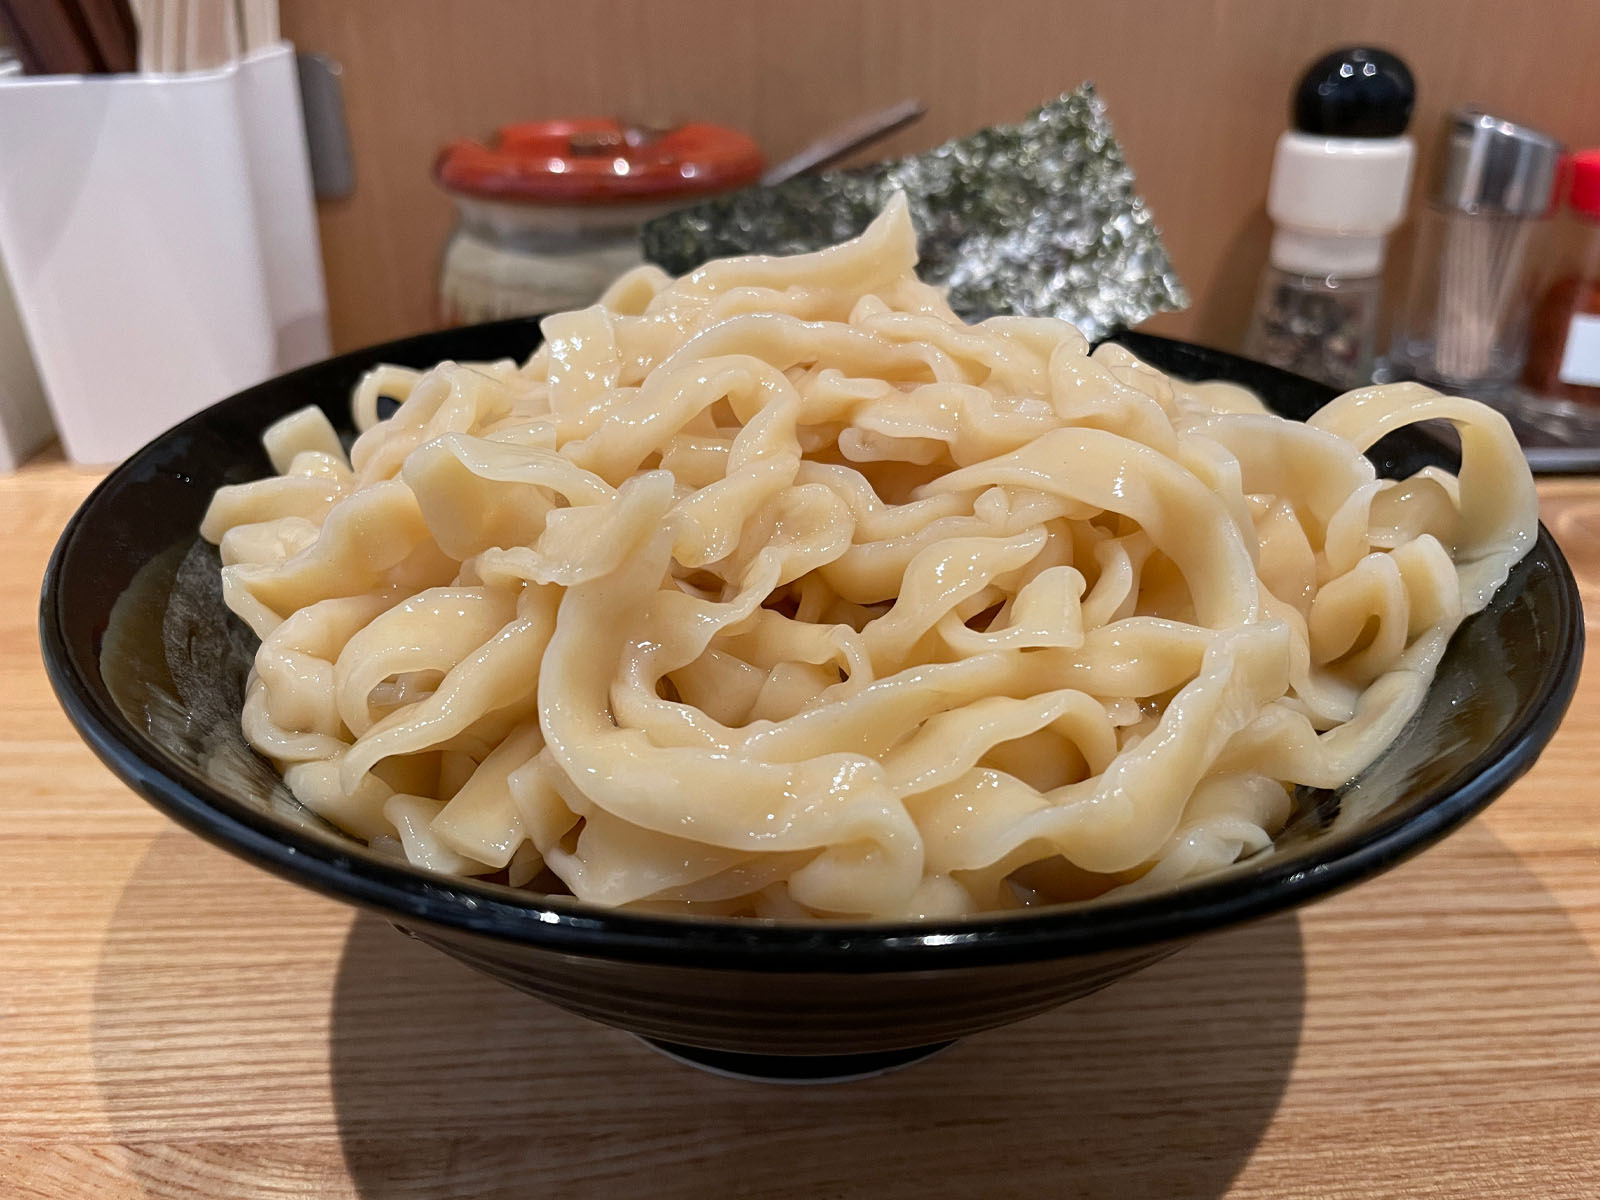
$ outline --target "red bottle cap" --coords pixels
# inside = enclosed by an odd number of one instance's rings
[[[522,123],[501,128],[489,146],[465,139],[446,146],[435,162],[435,177],[446,190],[489,199],[540,204],[580,204],[630,202],[701,196],[754,183],[764,164],[756,143],[739,131],[698,122],[664,130],[643,129],[608,118],[582,118]]]
[[[1569,157],[1568,170],[1569,178],[1568,205],[1573,211],[1592,216],[1600,216],[1600,148],[1575,152]]]

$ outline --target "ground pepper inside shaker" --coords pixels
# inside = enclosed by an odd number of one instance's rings
[[[1337,386],[1353,386],[1367,380],[1371,370],[1381,292],[1379,277],[1351,278],[1272,271],[1262,282],[1251,335],[1247,338],[1244,353],[1293,372]]]

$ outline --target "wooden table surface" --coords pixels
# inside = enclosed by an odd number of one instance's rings
[[[277,880],[179,830],[114,780],[80,743],[55,704],[39,664],[35,626],[38,584],[51,544],[96,476],[46,461],[0,483],[0,914],[0,1197],[400,1197],[763,1196],[1271,1197],[1579,1198],[1600,1196],[1600,762],[1600,681],[1587,669],[1567,721],[1535,770],[1481,817],[1414,861],[1329,901],[1214,936],[1089,999],[959,1045],[930,1062],[872,1081],[836,1087],[784,1088],[727,1081],[680,1067],[629,1039],[513,992],[397,935],[383,922]],[[1600,621],[1600,481],[1543,483],[1544,515],[1573,561]]]

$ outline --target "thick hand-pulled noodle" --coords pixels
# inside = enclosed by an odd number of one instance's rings
[[[552,316],[530,361],[374,370],[353,398],[360,435],[348,457],[317,409],[289,416],[265,435],[279,476],[217,492],[202,532],[220,543],[227,603],[262,638],[243,711],[244,732],[306,806],[348,832],[438,871],[500,876],[606,905],[779,917],[948,915],[1169,885],[1265,848],[1287,817],[1292,785],[1340,786],[1372,763],[1416,710],[1453,629],[1490,599],[1537,531],[1533,483],[1505,421],[1481,405],[1406,384],[1342,395],[1304,425],[1272,416],[1240,390],[1172,381],[1114,346],[1091,353],[1074,327],[1053,319],[998,318],[967,327],[913,273],[916,240],[899,200],[858,240],[809,256],[716,261],[677,281],[647,267],[623,277],[594,308]],[[1456,424],[1464,449],[1460,479],[1430,468],[1401,483],[1378,479],[1363,450],[1399,425],[1438,417]]]

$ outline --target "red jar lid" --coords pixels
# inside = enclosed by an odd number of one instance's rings
[[[1585,215],[1600,216],[1600,148],[1575,152],[1569,157],[1568,164],[1569,179],[1568,204],[1572,209]]]
[[[446,190],[482,198],[542,204],[579,204],[638,201],[706,195],[747,185],[757,179],[764,164],[756,143],[736,130],[697,122],[662,131],[640,129],[609,118],[580,118],[521,123],[500,128],[490,146],[464,139],[446,146],[435,163],[435,177]]]

